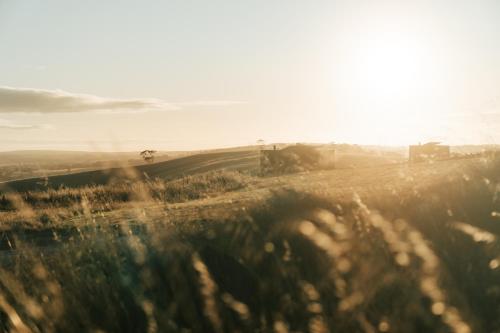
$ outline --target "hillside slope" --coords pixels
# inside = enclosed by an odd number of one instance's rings
[[[128,179],[135,180],[143,179],[147,177],[152,178],[174,179],[182,176],[218,170],[237,170],[246,171],[258,169],[258,153],[255,151],[236,151],[234,152],[204,153],[152,164],[132,167],[107,169],[62,175],[48,177],[46,178],[40,177],[0,183],[0,191],[24,191],[45,190],[48,188],[58,188],[62,186],[73,188],[90,185],[101,185],[123,181]]]

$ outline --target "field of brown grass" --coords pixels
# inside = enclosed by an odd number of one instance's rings
[[[214,171],[168,180],[140,180],[120,185],[106,185],[6,195],[9,202],[0,213],[0,259],[4,267],[0,272],[0,329],[8,331],[58,331],[97,330],[109,332],[181,331],[204,332],[330,332],[498,332],[500,249],[498,219],[500,215],[500,164],[496,156],[412,165],[398,164],[306,172],[279,176],[259,177],[236,171]]]

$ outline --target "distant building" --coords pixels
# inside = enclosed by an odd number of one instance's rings
[[[411,145],[409,148],[409,162],[412,163],[424,162],[427,161],[442,160],[450,158],[450,146],[446,145],[441,145],[440,142],[428,142],[430,143],[415,145]]]

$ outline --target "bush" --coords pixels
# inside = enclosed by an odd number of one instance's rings
[[[312,146],[298,144],[293,146],[289,146],[283,149],[266,152],[262,161],[260,162],[264,173],[279,174],[290,173],[311,170],[318,168],[321,156],[319,152]]]

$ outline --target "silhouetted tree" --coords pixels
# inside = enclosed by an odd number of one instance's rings
[[[155,155],[157,151],[153,150],[144,150],[140,152],[141,157],[143,158],[145,162],[149,163],[153,163],[154,161]]]

